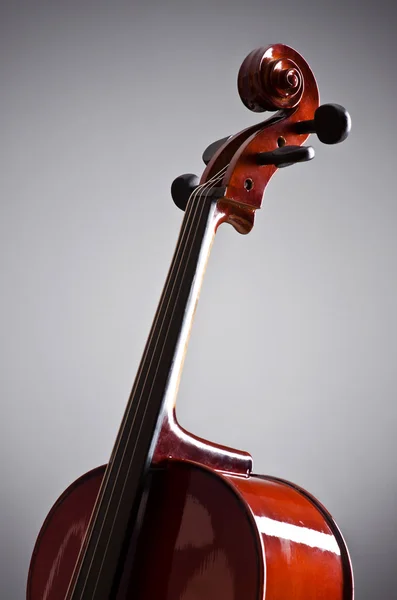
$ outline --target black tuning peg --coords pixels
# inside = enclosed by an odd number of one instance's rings
[[[171,186],[171,192],[172,198],[177,207],[184,211],[186,208],[189,199],[193,191],[197,188],[199,184],[199,180],[197,176],[193,174],[185,174],[176,178],[173,182]]]
[[[207,165],[220,147],[232,136],[228,136],[226,137],[221,139],[214,142],[207,147],[203,153],[202,158],[203,162]]]
[[[289,166],[299,162],[305,162],[314,158],[315,154],[314,149],[310,146],[285,146],[272,151],[260,153],[257,156],[257,162],[261,165],[274,165],[280,168]]]
[[[351,119],[349,114],[345,108],[337,104],[325,104],[316,109],[313,120],[297,122],[295,130],[298,133],[316,133],[320,141],[326,144],[335,144],[344,141],[347,137],[351,128]]]

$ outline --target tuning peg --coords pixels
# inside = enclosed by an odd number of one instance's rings
[[[202,158],[203,162],[207,165],[218,150],[225,142],[229,140],[231,136],[226,136],[226,137],[216,141],[211,144],[207,147],[203,153]]]
[[[280,168],[289,166],[299,162],[305,162],[314,158],[315,154],[314,149],[310,146],[285,146],[272,151],[260,153],[257,156],[257,162],[261,165],[274,165]]]
[[[314,119],[312,120],[298,122],[296,125],[296,131],[299,133],[316,133],[320,141],[326,144],[335,144],[344,141],[347,137],[351,128],[351,119],[349,114],[345,108],[337,104],[326,104],[317,108],[314,115]]]
[[[193,191],[198,187],[199,183],[199,179],[196,175],[192,174],[185,174],[176,178],[173,182],[171,186],[171,192],[172,198],[177,207],[184,211],[186,209],[187,203]]]

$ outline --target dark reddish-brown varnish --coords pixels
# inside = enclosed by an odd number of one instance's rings
[[[228,165],[221,184],[224,190],[224,196],[219,202],[219,207],[227,216],[227,221],[241,233],[247,233],[252,229],[254,222],[254,211],[261,207],[266,187],[278,168],[272,165],[259,166],[256,158],[257,154],[278,149],[280,139],[283,145],[300,146],[305,142],[309,134],[296,133],[296,122],[313,120],[315,111],[319,105],[319,91],[314,75],[304,58],[292,48],[282,44],[260,48],[250,53],[244,61],[239,72],[239,91],[244,103],[253,110],[278,110],[277,115],[246,129],[231,137],[215,154],[203,173],[200,183],[206,182],[223,168]],[[294,187],[292,183],[290,193],[294,195]],[[248,179],[251,185],[246,185]]]
[[[52,508],[43,524],[34,549],[30,565],[27,587],[27,600],[63,600],[65,596],[83,539],[85,535],[105,469],[104,465],[95,469],[82,476],[69,486],[56,502]]]
[[[350,567],[344,544],[337,539],[331,520],[303,493],[286,483],[256,476],[244,477],[217,472],[191,463],[170,460],[162,468],[154,469],[151,490],[136,554],[134,569],[128,574],[126,590],[122,597],[128,600],[202,600],[345,600],[352,598]],[[64,598],[105,468],[100,468],[82,477],[63,494],[50,513],[38,539],[32,560],[28,584],[27,600],[60,600]]]
[[[116,600],[353,600],[353,586],[351,566],[346,547],[338,528],[325,508],[306,492],[294,485],[274,478],[251,475],[252,459],[248,453],[213,444],[188,433],[177,424],[173,406],[167,406],[160,424],[160,433],[153,456],[148,500],[136,549],[135,558],[130,568],[127,561]],[[244,61],[240,74],[240,91],[246,104],[256,110],[282,107],[284,112],[265,122],[249,128],[232,137],[216,153],[204,172],[201,182],[205,182],[222,168],[229,165],[222,182],[224,197],[218,201],[219,222],[230,222],[240,233],[247,233],[253,226],[255,209],[260,208],[267,183],[276,170],[273,166],[258,166],[255,159],[256,153],[276,149],[280,139],[288,145],[302,145],[308,134],[296,134],[295,122],[312,119],[319,102],[317,86],[310,68],[300,55],[287,46],[276,45],[255,51]],[[30,565],[27,600],[64,600],[100,486],[105,468],[99,467],[80,478],[66,490],[51,510],[38,537]],[[253,185],[243,185],[248,177]],[[257,70],[262,74],[255,80]]]

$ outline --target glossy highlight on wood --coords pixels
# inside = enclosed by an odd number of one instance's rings
[[[246,106],[255,111],[264,110],[279,110],[276,114],[263,122],[247,128],[229,139],[225,143],[215,154],[202,175],[201,182],[206,181],[222,168],[228,166],[221,183],[225,193],[219,203],[223,211],[228,204],[229,217],[228,221],[241,233],[249,233],[254,223],[254,211],[261,207],[265,190],[271,178],[279,168],[273,165],[259,166],[256,159],[258,154],[278,149],[280,137],[284,144],[301,146],[306,140],[309,134],[296,132],[296,123],[313,119],[314,114],[319,105],[319,93],[315,78],[308,64],[299,53],[285,45],[277,44],[257,49],[248,55],[241,67],[238,80],[240,94]],[[245,185],[250,180],[250,186]]]
[[[27,600],[62,600],[65,596],[70,580],[88,525],[103,477],[105,467],[99,467],[82,476],[68,487],[55,503],[48,515],[42,527],[33,552],[30,565],[27,586]]]
[[[181,427],[176,419],[176,399],[185,355],[210,250],[220,224],[231,223],[239,233],[248,233],[253,228],[255,211],[260,208],[268,182],[277,170],[272,152],[287,143],[300,158],[319,99],[316,81],[306,61],[292,48],[279,44],[253,50],[242,63],[238,78],[239,93],[246,107],[257,112],[266,110],[279,111],[269,119],[222,140],[211,153],[199,184],[187,201],[182,226],[166,282],[108,466],[94,469],[71,484],[55,503],[41,529],[32,556],[27,586],[27,600],[354,600],[352,568],[346,544],[330,513],[312,496],[297,485],[274,477],[254,474],[251,454],[207,441]],[[282,156],[281,167],[291,163],[280,149],[275,156]]]
[[[163,468],[152,469],[149,496],[136,552],[135,564],[124,582],[123,598],[145,600],[188,600],[198,597],[207,600],[336,600],[350,600],[353,594],[349,560],[346,547],[332,518],[314,498],[292,484],[264,476],[244,477],[217,472],[194,463],[173,460],[164,462]],[[103,466],[81,478],[66,491],[53,508],[40,534],[32,561],[28,586],[27,600],[59,600],[64,597],[67,587],[104,471]],[[195,596],[199,590],[202,596]]]
[[[282,109],[291,109],[297,106],[302,99],[304,88],[304,77],[299,66],[291,56],[291,50],[282,45],[256,49],[249,54],[241,65],[238,76],[238,89],[241,98],[246,107],[255,112],[272,111]]]

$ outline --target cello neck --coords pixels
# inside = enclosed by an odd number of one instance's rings
[[[191,196],[186,210],[176,248],[159,304],[121,425],[74,574],[69,587],[67,600],[81,600],[87,598],[98,600],[110,598],[118,586],[125,555],[127,551],[126,544],[136,521],[144,487],[144,480],[149,468],[166,407],[173,403],[177,392],[186,349],[205,270],[215,233],[224,216],[218,209],[216,199],[202,193],[199,187]]]

